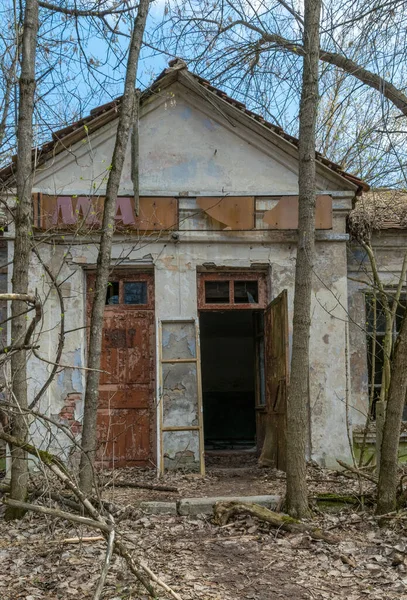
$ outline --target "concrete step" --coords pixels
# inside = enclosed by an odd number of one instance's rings
[[[276,495],[260,495],[258,496],[222,496],[214,497],[188,498],[182,499],[177,502],[144,501],[139,504],[140,508],[148,514],[164,514],[184,516],[194,516],[202,514],[207,515],[211,514],[215,503],[221,501],[233,501],[254,503],[274,510],[280,500],[280,496]]]

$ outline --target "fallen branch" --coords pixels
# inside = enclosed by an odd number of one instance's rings
[[[311,524],[307,524],[292,518],[287,515],[274,512],[266,508],[256,504],[245,502],[225,502],[221,501],[216,503],[214,507],[214,519],[216,523],[222,526],[226,524],[232,516],[239,514],[248,514],[268,523],[272,525],[273,527],[295,533],[308,533],[313,539],[322,540],[330,544],[335,544],[339,542],[338,538],[327,533]]]
[[[344,468],[345,469],[354,473],[358,476],[362,477],[376,484],[378,483],[378,480],[372,475],[370,475],[338,459],[337,460],[338,464]]]
[[[29,503],[19,501],[8,498],[3,498],[3,503],[10,506],[24,510],[45,514],[53,517],[68,520],[89,527],[98,529],[110,533],[112,528],[107,524],[84,517],[63,511]]]
[[[335,494],[329,493],[323,493],[313,496],[309,496],[309,500],[312,500],[318,503],[338,503],[356,505],[360,505],[362,502],[372,504],[374,503],[374,497],[368,494],[359,495],[361,494],[356,494],[352,496],[348,495]]]
[[[95,593],[92,600],[100,600],[100,599],[106,579],[108,572],[114,548],[115,534],[114,525],[112,517],[110,517],[112,528],[109,534],[108,542],[107,547],[105,559],[101,573]]]
[[[57,502],[64,504],[68,507],[78,512],[82,512],[82,506],[78,503],[65,497],[63,494],[60,494],[46,490],[43,490],[39,488],[29,488],[28,491],[29,496],[33,496],[37,498],[49,498]],[[10,493],[10,484],[6,484],[0,483],[0,492],[5,493]]]
[[[60,540],[59,540],[54,543],[70,544],[91,543],[93,543],[101,541],[105,541],[105,538],[102,536],[96,536],[94,537],[81,537],[67,538]]]

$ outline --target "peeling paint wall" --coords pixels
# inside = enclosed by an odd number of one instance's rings
[[[80,441],[81,425],[83,414],[83,394],[85,387],[84,369],[85,363],[85,322],[86,312],[84,277],[83,269],[74,264],[63,264],[68,249],[63,245],[41,245],[40,250],[42,260],[49,268],[58,282],[63,282],[60,288],[64,303],[65,333],[64,349],[55,378],[34,408],[64,427]],[[38,294],[42,303],[43,313],[42,318],[35,331],[33,342],[40,347],[37,351],[41,359],[31,356],[29,360],[28,375],[28,397],[30,403],[40,393],[52,370],[55,362],[61,331],[61,318],[62,310],[57,292],[51,280],[36,257],[32,257],[30,273],[30,289]],[[31,424],[31,433],[36,444],[51,451],[66,460],[70,458],[74,449],[70,438],[60,430],[45,421],[34,419]],[[13,253],[13,243],[9,241],[9,260]]]
[[[226,269],[245,269],[255,266],[269,267],[268,285],[272,299],[284,289],[288,290],[290,322],[292,317],[295,263],[295,240],[285,242],[285,236],[278,232],[268,234],[272,239],[267,242],[246,242],[245,235],[232,237],[220,232],[228,240],[205,242],[193,241],[189,232],[185,241],[152,243],[148,245],[148,257],[145,247],[139,248],[129,243],[119,243],[114,245],[113,258],[127,255],[126,268],[140,269],[143,259],[154,265],[156,319],[197,319],[197,269],[207,264]],[[310,386],[311,412],[310,452],[312,458],[327,466],[334,466],[337,457],[349,459],[345,417],[346,375],[345,336],[346,324],[344,317],[347,304],[347,287],[346,242],[342,241],[318,241],[313,291]],[[66,344],[61,362],[70,368],[63,368],[41,401],[41,408],[46,414],[67,424],[67,399],[75,398],[74,406],[69,407],[69,421],[78,434],[83,410],[84,371],[79,368],[85,365],[84,356],[86,345],[84,328],[66,334]],[[95,248],[89,244],[71,246],[69,266],[65,266],[59,276],[61,280],[69,276],[64,286],[66,330],[84,327],[86,316],[84,267],[94,267],[96,254]],[[189,364],[170,368],[166,364],[164,398],[170,401],[164,410],[165,423],[173,427],[181,423],[195,425],[197,421],[195,394],[196,373]],[[32,270],[32,284],[46,300],[40,339],[40,354],[52,362],[59,336],[60,309],[57,296],[48,278],[43,274],[39,265],[35,263]],[[167,465],[181,464],[196,465],[199,448],[197,432],[165,432],[164,437],[164,452]],[[193,336],[182,336],[168,328],[163,337],[165,352],[175,353],[186,357],[195,351]],[[36,395],[52,366],[34,358],[30,364],[30,395]],[[56,272],[66,250],[64,246],[42,247],[42,256]],[[58,438],[59,451],[67,455],[69,447]],[[36,436],[49,440],[42,429],[37,429]]]
[[[199,95],[187,90],[181,84],[175,84],[165,92],[155,95],[142,107],[140,117],[140,189],[143,195],[177,195],[182,191],[190,195],[247,194],[298,194],[298,161],[294,158],[291,144],[287,145],[279,136],[272,136],[276,143],[271,143],[261,135],[237,122],[231,122]],[[79,142],[72,146],[70,153],[58,155],[53,161],[51,169],[44,168],[37,172],[35,186],[38,191],[51,194],[88,194],[96,190],[103,195],[113,151],[117,122],[112,122],[94,133],[88,143]],[[353,186],[317,163],[317,190],[350,190]],[[128,147],[121,184],[120,194],[133,193],[131,177],[131,153]]]

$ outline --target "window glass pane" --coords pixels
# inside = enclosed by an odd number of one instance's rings
[[[142,305],[147,304],[147,282],[144,281],[140,282],[124,282],[124,303],[127,304],[138,305]]]
[[[378,335],[376,339],[375,350],[375,383],[380,384],[382,379],[383,361],[383,348],[384,336]],[[372,369],[372,359],[373,341],[370,336],[368,339],[368,354],[369,376],[369,384],[371,383]]]
[[[119,282],[115,281],[117,282],[109,282],[107,287],[106,300],[106,305],[120,304],[119,303]]]
[[[234,303],[246,303],[251,304],[258,303],[258,281],[234,281]]]
[[[396,311],[396,317],[395,321],[396,333],[398,333],[401,327],[402,320],[406,309],[406,295],[402,294],[399,301]]]
[[[384,333],[386,329],[386,314],[384,308],[379,299],[376,295],[376,331]],[[371,294],[366,294],[366,314],[367,328],[369,332],[372,332],[374,328],[374,296]]]
[[[229,281],[205,281],[205,303],[224,304],[230,302],[229,289]]]
[[[376,308],[377,312],[376,327],[375,365],[374,382],[374,397],[372,411],[372,417],[375,418],[375,403],[380,398],[380,394],[384,361],[383,350],[384,335],[386,326],[386,314],[377,294],[376,299]],[[369,378],[369,397],[371,392],[372,374],[373,362],[372,358],[373,346],[372,335],[374,331],[374,297],[372,293],[366,293],[366,319],[367,341],[368,374]],[[406,309],[406,295],[404,291],[401,295],[396,311],[396,316],[393,331],[393,342],[394,342],[400,329],[402,320]],[[395,289],[386,291],[390,308],[392,308],[394,301]],[[403,414],[403,420],[407,419],[407,405]]]

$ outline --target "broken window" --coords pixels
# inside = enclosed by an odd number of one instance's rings
[[[239,303],[258,304],[258,281],[234,281],[234,302]]]
[[[105,303],[106,308],[118,305],[122,307],[127,306],[130,311],[135,308],[146,309],[154,309],[154,282],[152,274],[130,273],[118,273],[117,271],[112,274],[112,280],[107,283]],[[88,277],[88,292],[91,299],[95,291],[94,288],[95,276],[93,275]]]
[[[147,282],[143,281],[138,282],[124,282],[124,304],[143,305],[147,304]]]
[[[199,308],[202,309],[208,308],[214,310],[218,305],[220,309],[226,308],[231,309],[239,307],[248,309],[259,308],[265,308],[266,304],[267,292],[266,278],[265,273],[254,272],[218,273],[201,273],[198,280],[199,292]]]
[[[119,284],[118,280],[113,282],[109,282],[107,287],[106,300],[106,305],[120,304],[119,303]]]
[[[229,285],[229,281],[205,281],[205,303],[217,304],[230,303]]]
[[[366,323],[367,345],[367,351],[369,382],[369,398],[372,398],[372,418],[375,419],[375,404],[380,398],[382,378],[384,362],[384,354],[383,349],[386,331],[386,311],[378,296],[375,297],[373,293],[367,293],[365,297],[366,299]],[[399,332],[406,307],[407,295],[403,293],[398,304],[393,325],[393,341],[395,341]],[[388,289],[389,304],[391,309],[395,300],[391,296],[393,291]],[[404,407],[403,420],[407,420],[407,406]]]

